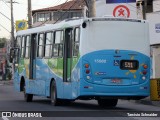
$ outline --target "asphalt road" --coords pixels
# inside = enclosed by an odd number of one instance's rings
[[[83,119],[91,120],[89,119],[96,120],[104,120],[108,119],[119,120],[159,120],[160,118],[160,117],[152,117],[147,116],[143,117],[137,117],[133,115],[129,116],[131,117],[125,117],[127,116],[134,113],[137,115],[147,114],[151,114],[152,113],[157,114],[160,116],[160,107],[148,105],[139,104],[129,101],[123,100],[119,100],[118,105],[114,108],[105,108],[107,109],[100,108],[95,100],[85,101],[78,100],[66,106],[52,106],[49,99],[42,97],[34,97],[33,102],[28,103],[23,100],[23,93],[20,93],[14,90],[14,87],[11,85],[6,85],[0,84],[0,111],[3,112],[15,112],[15,111],[19,113],[26,112],[38,112],[42,114],[42,115],[55,116],[54,119],[59,120],[63,119],[72,120],[85,120]],[[48,117],[44,117],[40,118],[0,118],[0,120],[16,120],[23,119],[38,120],[45,119],[49,120],[54,118]],[[46,111],[48,112],[43,112]]]

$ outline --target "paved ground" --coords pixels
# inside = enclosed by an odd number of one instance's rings
[[[139,100],[131,100],[131,102],[135,102],[136,103],[148,105],[159,106],[160,108],[160,101],[151,101],[149,96],[148,98],[147,96],[147,98]],[[0,85],[12,85],[13,84],[13,80],[0,80]]]
[[[24,97],[22,91],[21,93],[14,90],[13,83],[12,81],[1,81],[0,84],[1,84],[0,89],[0,110],[1,112],[6,111],[15,111],[20,112],[25,111],[42,112],[44,111],[51,112],[51,116],[53,114],[57,116],[58,115],[57,111],[64,112],[65,116],[65,117],[60,114],[61,116],[55,118],[53,119],[59,120],[63,119],[68,120],[107,120],[134,120],[159,120],[159,118],[157,117],[123,117],[126,116],[128,112],[129,113],[145,113],[143,112],[158,113],[160,116],[160,107],[152,105],[148,105],[140,104],[136,102],[132,101],[132,102],[125,100],[119,100],[118,104],[115,108],[111,108],[103,109],[98,106],[96,101],[95,100],[85,101],[78,100],[72,103],[68,106],[53,106],[50,104],[50,100],[43,97],[36,97],[34,96],[33,102],[29,103],[25,102],[23,98]],[[27,118],[30,120],[49,120],[54,118],[45,117],[47,118]],[[4,119],[6,118],[0,118],[0,120],[18,120],[23,118],[10,118]],[[68,112],[67,115],[71,116],[77,114],[82,117],[66,117],[66,110]],[[92,112],[90,113],[91,117],[84,117],[84,115],[88,115],[88,111]],[[103,117],[105,116],[118,116],[116,117]],[[98,116],[100,117],[95,117]]]

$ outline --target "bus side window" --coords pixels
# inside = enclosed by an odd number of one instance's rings
[[[26,40],[25,51],[25,58],[29,58],[30,48],[30,36],[26,36]]]
[[[51,57],[52,46],[53,42],[53,36],[52,32],[48,32],[47,34],[46,32],[45,39],[45,49],[44,56],[47,57]]]
[[[22,59],[24,57],[25,47],[25,36],[23,36],[22,39],[22,43],[21,54]]]
[[[54,36],[55,40],[54,38],[53,52],[53,56],[56,57],[62,57],[63,55],[63,47],[64,35],[63,31],[56,31],[55,34],[55,38]]]
[[[16,39],[16,47],[21,48],[21,37],[19,35]]]
[[[19,54],[21,51],[21,45],[22,41],[20,36],[19,36],[17,37],[16,38],[16,47],[19,48]]]
[[[79,52],[79,46],[80,32],[80,28],[75,28],[74,32],[74,36],[73,47],[73,56],[78,56]]]
[[[43,46],[44,34],[42,32],[40,35],[39,33],[38,40],[37,53],[37,57],[43,57]]]

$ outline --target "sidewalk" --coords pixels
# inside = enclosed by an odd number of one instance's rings
[[[13,84],[13,80],[0,80],[0,85],[12,85]]]
[[[151,105],[155,106],[160,107],[160,101],[151,101],[149,96],[148,98],[147,96],[147,98],[139,100],[130,100],[132,101],[139,104],[150,105]]]

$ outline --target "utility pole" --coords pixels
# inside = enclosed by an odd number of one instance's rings
[[[143,13],[143,19],[146,20],[147,7],[147,0],[144,0]]]
[[[11,8],[11,45],[13,48],[15,44],[14,31],[14,24],[13,11],[13,0],[10,0]]]
[[[28,0],[28,28],[32,28],[32,13],[31,0]]]
[[[143,19],[146,20],[146,16],[147,8],[147,0],[144,0],[142,1],[143,5],[143,12],[142,10],[143,14]]]
[[[95,1],[97,0],[86,0],[87,5],[89,12],[89,17],[95,17],[96,15],[96,8],[95,10],[96,6],[95,8]]]

